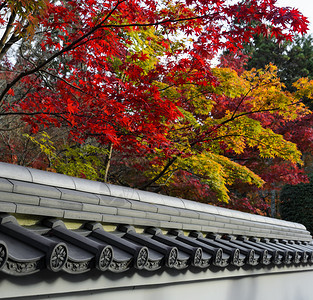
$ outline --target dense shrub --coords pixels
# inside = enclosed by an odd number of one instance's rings
[[[296,222],[300,223],[306,226],[307,230],[313,234],[313,178],[311,177],[310,183],[305,184],[291,185],[287,185],[282,189],[280,197],[281,202],[280,207],[281,213],[281,217],[285,220]]]

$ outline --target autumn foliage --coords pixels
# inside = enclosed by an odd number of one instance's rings
[[[1,75],[0,112],[4,132],[15,130],[17,123],[24,142],[29,141],[40,146],[56,170],[68,173],[67,166],[71,165],[73,174],[105,180],[140,188],[157,190],[202,201],[214,196],[223,201],[229,201],[229,186],[236,185],[238,181],[261,186],[266,180],[258,165],[239,161],[247,156],[255,157],[255,161],[266,160],[286,160],[292,170],[301,162],[301,154],[294,140],[288,138],[274,120],[286,123],[302,120],[310,113],[301,103],[301,96],[311,97],[311,81],[298,81],[295,94],[285,91],[277,76],[275,67],[270,65],[264,70],[241,71],[228,65],[212,68],[212,61],[220,49],[228,49],[232,54],[255,34],[272,35],[279,41],[292,39],[294,34],[306,32],[308,21],[297,9],[276,7],[275,1],[241,1],[234,4],[221,0],[188,0],[182,1],[138,0],[109,0],[47,1],[20,0],[3,2],[0,7],[0,23],[6,28],[0,42]],[[8,140],[8,133],[2,133],[11,154],[4,159],[12,162],[14,144],[19,138]],[[45,134],[44,144],[35,134]],[[86,163],[88,170],[77,161]],[[52,142],[48,138],[52,135],[56,137]],[[112,164],[111,178],[108,168]],[[77,172],[72,169],[81,165]],[[189,193],[191,185],[194,194]]]

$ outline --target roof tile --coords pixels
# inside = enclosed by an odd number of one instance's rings
[[[52,198],[40,197],[40,206],[42,207],[46,207],[57,208],[63,210],[71,210],[82,211],[83,207],[83,204],[78,202],[68,201],[53,199]]]
[[[149,203],[145,203],[140,201],[136,201],[128,199],[127,199],[131,204],[131,208],[135,210],[139,210],[149,212],[157,212],[157,206]]]
[[[67,219],[83,220],[96,221],[102,221],[102,215],[99,213],[88,212],[82,211],[77,211],[65,210],[64,213],[64,218]]]
[[[27,168],[27,170],[31,173],[32,181],[35,183],[42,184],[50,186],[60,187],[72,189],[75,189],[75,185],[72,177],[66,175],[50,172],[48,172],[31,168]],[[19,180],[21,180],[20,177]]]
[[[107,185],[110,191],[110,195],[114,197],[118,197],[123,198],[135,200],[140,200],[139,195],[137,190],[127,187],[120,186],[109,184]]]
[[[126,199],[114,197],[109,196],[99,195],[99,204],[101,205],[105,205],[115,207],[131,208],[131,202]]]
[[[192,218],[199,219],[199,212],[194,211],[185,209],[179,209],[178,207],[179,215],[183,217]]]
[[[126,216],[141,218],[146,218],[146,212],[137,210],[130,210],[122,208],[117,208],[117,215]]]
[[[15,165],[1,162],[0,167],[0,177],[3,177],[9,179],[15,179],[19,180],[32,182],[33,180],[32,176],[29,170],[26,168],[22,166]]]
[[[134,218],[127,216],[118,215],[114,215],[102,214],[102,219],[101,221],[105,223],[120,224],[129,224],[133,225],[134,223]]]
[[[146,212],[146,218],[149,219],[157,220],[162,221],[169,221],[171,220],[171,216],[167,214],[154,213],[150,212]]]
[[[57,188],[50,186],[39,184],[37,184],[26,182],[14,180],[10,180],[10,181],[13,185],[13,192],[16,193],[23,194],[40,196],[58,199],[62,198],[61,197],[61,193]]]
[[[99,196],[90,193],[73,190],[69,189],[59,188],[58,189],[61,194],[60,198],[64,200],[74,201],[77,202],[93,204],[99,204],[100,200]]]
[[[13,213],[17,212],[16,211],[16,204],[11,202],[1,202],[0,205],[0,212]]]
[[[39,198],[38,196],[30,195],[17,194],[6,192],[0,192],[0,204],[3,200],[5,202],[18,203],[31,204],[37,206],[39,205]]]
[[[0,178],[0,190],[3,191],[8,192],[12,192],[13,190],[13,184],[8,180],[4,178]]]
[[[105,183],[94,181],[83,179],[81,178],[71,177],[74,183],[74,188],[72,188],[78,190],[76,191],[81,191],[91,193],[106,195],[110,195],[110,191],[108,187]]]
[[[159,214],[172,215],[177,215],[178,217],[179,213],[179,210],[176,208],[171,207],[164,205],[154,205],[157,207],[157,211]]]
[[[51,208],[38,206],[37,208],[36,206],[36,215],[48,217],[58,217],[62,218],[64,215],[64,211],[56,208]],[[17,208],[16,209],[16,213],[23,214],[28,214],[32,215],[34,211],[34,206],[32,205],[20,204],[16,204]]]
[[[97,205],[85,203],[83,203],[82,206],[83,211],[90,212],[96,212],[100,213],[116,215],[117,213],[117,208],[115,207],[111,207],[103,205]]]

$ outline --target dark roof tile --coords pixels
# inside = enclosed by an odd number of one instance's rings
[[[313,240],[303,225],[295,223],[258,216],[144,191],[97,182],[0,163],[0,207],[0,211],[44,218],[53,217],[58,219],[46,221],[31,228],[20,226],[14,217],[9,215],[0,215],[0,271],[15,275],[26,275],[47,268],[53,271],[63,270],[68,273],[75,274],[86,272],[96,268],[102,271],[123,272],[129,269],[145,269],[153,272],[161,268],[169,268],[184,269],[189,267],[198,268],[207,268],[211,265],[222,269],[229,265],[237,268],[249,265],[249,268],[279,264],[313,264],[313,246],[303,244]],[[78,230],[68,230],[61,220],[79,222],[86,225]],[[105,231],[100,223],[95,224],[90,222],[100,222],[111,225],[119,225],[117,230],[113,232]],[[144,233],[138,233],[131,225],[145,229]],[[212,233],[207,238],[200,234]],[[167,230],[171,231],[167,234],[162,234]],[[190,236],[186,236],[186,232],[190,232]]]
[[[13,275],[28,275],[46,268],[55,272],[61,270],[68,273],[75,274],[85,273],[97,267],[100,271],[123,272],[130,268],[145,269],[153,272],[161,268],[175,268],[179,270],[193,266],[193,268],[208,268],[211,264],[222,269],[229,265],[239,268],[245,265],[252,267],[267,266],[279,264],[299,264],[306,265],[313,262],[313,245],[288,240],[268,239],[250,239],[246,237],[241,237],[212,234],[204,238],[200,232],[193,232],[190,236],[186,236],[183,232],[176,229],[165,235],[157,228],[146,228],[145,233],[139,233],[131,226],[119,226],[115,232],[108,232],[102,229],[101,225],[93,226],[85,225],[86,234],[82,235],[80,231],[75,231],[67,229],[64,223],[57,219],[43,221],[41,226],[46,226],[44,237],[37,232],[18,225],[17,221],[11,215],[0,215],[0,222],[0,255],[5,262],[0,271]]]

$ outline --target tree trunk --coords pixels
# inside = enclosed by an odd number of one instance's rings
[[[276,192],[275,190],[271,190],[271,217],[276,217]]]
[[[113,149],[113,143],[111,143],[109,147],[109,152],[107,157],[105,169],[104,182],[107,182],[108,176],[110,165]]]

